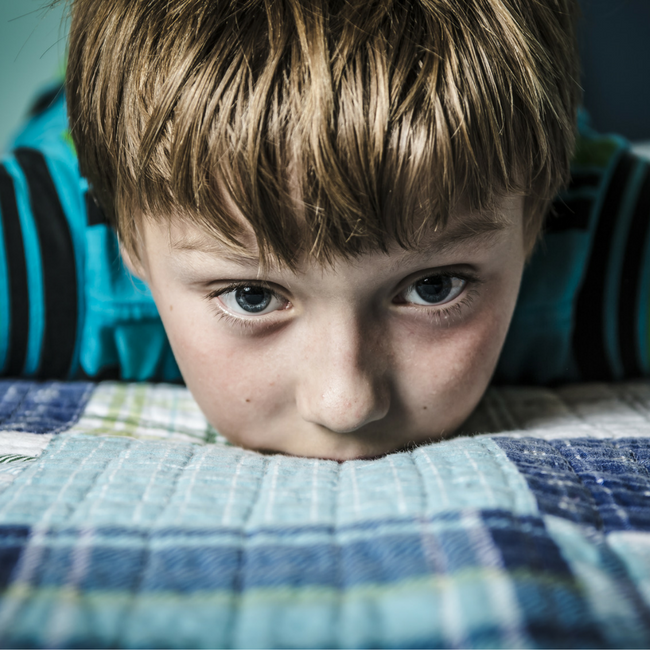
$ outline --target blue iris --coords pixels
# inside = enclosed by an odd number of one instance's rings
[[[452,278],[448,276],[443,276],[439,275],[424,278],[418,281],[415,285],[415,290],[422,300],[433,304],[441,302],[448,298],[452,290],[453,286]]]
[[[248,286],[236,289],[235,294],[235,298],[239,306],[246,311],[253,313],[257,313],[262,311],[267,308],[271,301],[273,296],[269,290],[258,286]]]

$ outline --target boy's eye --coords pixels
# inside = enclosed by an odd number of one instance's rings
[[[275,293],[266,287],[255,285],[246,285],[230,290],[225,291],[218,296],[228,310],[236,314],[251,315],[259,315],[271,312],[284,307],[284,301],[278,297]]]
[[[451,301],[457,297],[463,290],[468,282],[464,279],[459,277],[444,275],[435,275],[420,279],[406,289],[403,294],[405,302],[422,305],[440,305]]]

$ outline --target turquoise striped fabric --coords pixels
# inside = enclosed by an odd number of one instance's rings
[[[496,374],[499,383],[557,384],[571,381],[604,380],[608,381],[649,375],[648,353],[650,264],[650,162],[632,154],[627,143],[620,137],[597,135],[582,115],[577,150],[572,166],[572,183],[557,199],[546,223],[545,234],[524,273],[519,300]]]
[[[0,302],[7,317],[0,325],[0,374],[6,376],[180,381],[179,371],[148,288],[129,274],[120,260],[116,237],[88,192],[87,182],[81,178],[68,134],[63,91],[55,86],[39,104],[39,109],[14,140],[13,151],[0,166]],[[594,380],[608,381],[649,375],[650,283],[650,162],[635,156],[622,138],[594,134],[582,115],[571,186],[556,200],[546,222],[545,233],[525,272],[519,300],[495,377],[497,383],[557,385],[564,382]]]

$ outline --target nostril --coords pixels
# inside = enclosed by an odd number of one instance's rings
[[[351,433],[370,423],[385,418],[390,408],[389,372],[387,356],[377,343],[373,328],[352,315],[343,312],[344,318],[330,320],[319,337],[311,337],[305,345],[295,375],[301,379],[296,387],[296,400],[299,413],[305,420],[337,433]]]
[[[382,419],[387,415],[389,408],[389,400],[385,390],[367,384],[363,386],[357,386],[355,391],[342,386],[332,385],[325,390],[310,392],[307,388],[302,394],[298,401],[298,409],[304,419],[308,421],[322,426],[335,433],[351,433],[372,422]]]

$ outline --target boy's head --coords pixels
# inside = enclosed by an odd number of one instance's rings
[[[539,233],[548,202],[567,179],[579,92],[575,34],[576,0],[413,0],[409,1],[325,0],[74,0],[67,83],[71,127],[82,170],[118,232],[128,264],[149,283],[186,382],[213,425],[244,446],[299,454],[343,458],[374,455],[452,432],[472,410],[489,382],[513,311],[524,261]]]

